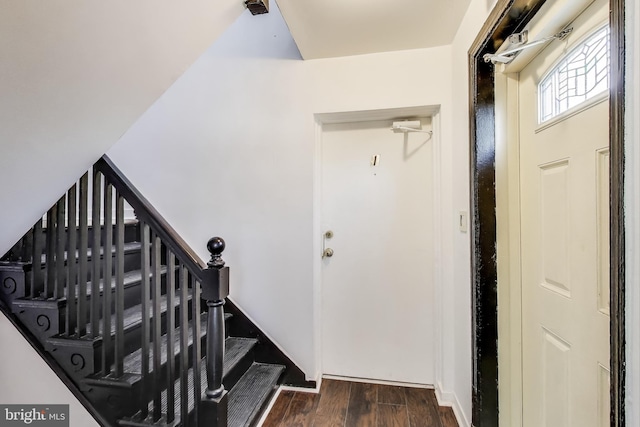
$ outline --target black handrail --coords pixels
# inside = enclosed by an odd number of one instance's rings
[[[124,175],[115,165],[109,157],[105,155],[97,161],[94,167],[103,174],[106,178],[124,197],[134,210],[138,219],[148,224],[160,238],[163,242],[185,265],[196,278],[201,281],[203,277],[203,271],[208,267],[199,257],[151,204]]]

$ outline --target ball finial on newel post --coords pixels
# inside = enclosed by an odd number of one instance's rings
[[[211,259],[208,261],[207,265],[211,268],[221,268],[225,265],[225,261],[222,259],[221,255],[224,250],[226,246],[224,239],[220,237],[214,237],[209,240],[207,244],[207,248],[211,255]]]

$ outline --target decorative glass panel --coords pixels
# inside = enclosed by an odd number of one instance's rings
[[[609,72],[610,56],[609,47],[610,31],[608,26],[598,30],[591,36],[568,53],[564,59],[556,65],[538,85],[539,123],[549,120],[609,89]]]

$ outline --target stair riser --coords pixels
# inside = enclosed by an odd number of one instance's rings
[[[71,377],[76,383],[82,379],[97,372],[101,369],[102,358],[101,349],[101,340],[82,340],[53,337],[44,342],[45,348],[56,360]]]
[[[64,300],[46,300],[18,299],[13,302],[12,307],[13,313],[17,315],[29,330],[33,334],[43,341],[54,336],[66,334],[66,305]],[[87,322],[89,322],[90,308],[87,304]],[[87,325],[87,332],[90,333],[90,325]],[[100,317],[102,317],[102,305],[100,308]]]
[[[31,333],[43,340],[65,333],[66,317],[66,301],[62,300],[17,299],[8,300],[4,294],[2,299],[11,304],[12,312],[20,318]],[[125,308],[131,307],[141,303],[141,283],[138,282],[124,289]],[[125,339],[127,354],[139,347],[140,339],[140,326],[125,329]],[[175,306],[174,310],[175,322],[176,327],[180,325],[180,317],[179,306]],[[88,296],[86,306],[87,322],[90,323],[91,301]],[[111,291],[112,302],[111,306],[112,316],[115,316],[115,290]],[[166,333],[166,313],[162,313],[162,333]],[[190,320],[192,311],[192,298],[187,303]],[[165,283],[166,276],[163,276],[162,285],[162,293],[164,294],[166,288]],[[103,317],[103,306],[101,300],[99,308],[99,317]]]
[[[173,381],[178,380],[180,372],[178,368],[180,365],[181,359],[181,355],[179,354],[174,356],[174,370]],[[190,369],[193,366],[194,354],[194,348],[193,343],[188,347],[187,355],[188,365]],[[160,377],[164,382],[168,377],[168,367],[166,362],[161,365],[160,371]],[[201,355],[203,358],[206,354],[206,335],[200,338]],[[206,382],[206,378],[201,378],[201,381]]]
[[[117,420],[135,413],[141,408],[143,392],[141,381],[133,381],[133,384],[124,383],[116,386],[106,384],[94,383],[88,386],[82,387],[84,393],[100,413],[108,419],[109,425],[114,426],[118,425]]]
[[[102,340],[94,342],[90,340],[69,338],[62,336],[53,336],[46,340],[45,345],[46,350],[51,353],[75,381],[79,381],[84,378],[97,373],[101,369],[103,357],[102,352]],[[135,325],[128,327],[124,331],[124,354],[127,355],[140,348],[142,337],[142,326],[140,322]],[[166,324],[167,312],[163,312],[161,318],[161,333],[165,335],[167,327]],[[179,311],[179,306],[174,307],[175,325],[177,328],[180,324]],[[189,300],[187,306],[189,313],[191,313],[193,301]],[[111,335],[112,345],[115,341],[115,334]],[[152,317],[149,322],[153,323]]]
[[[43,341],[52,336],[62,333],[64,328],[63,305],[62,301],[46,300],[16,299],[11,306],[13,312],[27,328],[30,332]]]
[[[140,304],[142,300],[141,289],[141,282],[137,282],[124,287],[124,309]],[[114,313],[115,311],[115,289],[112,288],[110,293],[111,303],[111,312]],[[104,292],[100,292],[100,304],[99,315],[101,319],[103,316],[103,304]],[[87,306],[89,307],[91,302],[91,298],[90,294],[87,298]],[[88,309],[87,320],[90,321],[90,309]]]
[[[230,390],[233,387],[249,368],[255,360],[255,355],[253,347],[249,352],[245,354],[242,358],[232,369],[225,373],[223,380],[223,384],[226,390]]]
[[[2,265],[0,268],[0,298],[7,306],[11,306],[12,302],[17,299],[25,296],[26,288],[25,290],[26,276],[24,270],[21,266],[11,265]]]
[[[129,354],[137,349],[141,347],[142,333],[142,324],[136,324],[136,325],[125,330],[125,354]],[[167,312],[163,312],[161,315],[161,334],[164,335],[167,331]],[[174,309],[174,319],[176,328],[180,326],[180,307],[176,306]],[[192,306],[192,302],[190,299],[187,304],[189,315],[189,320],[191,320]],[[151,326],[153,323],[153,318],[148,318]],[[115,339],[114,334],[111,339]]]
[[[139,241],[139,226],[137,222],[133,222],[124,224],[124,242],[130,242]],[[100,228],[100,242],[104,244],[106,233],[106,229],[112,228],[112,241],[116,242],[116,231],[115,227],[105,227],[103,224]],[[88,240],[88,248],[92,247],[94,239],[93,227],[89,226],[87,238]],[[46,229],[43,229],[43,233],[39,237],[39,243],[41,248],[43,248],[43,253],[46,246]],[[65,250],[68,250],[69,230],[67,227],[64,234]],[[76,228],[76,240],[79,240],[79,230]]]
[[[125,273],[141,269],[141,257],[139,249],[124,252],[124,271]],[[86,281],[92,281],[92,256],[88,256],[87,261],[87,266]],[[33,274],[31,264],[28,264],[26,268],[26,277],[27,283],[31,283],[31,278]],[[112,267],[111,269],[112,275],[116,275],[116,257],[115,252],[112,252]],[[104,277],[104,256],[100,255],[100,277]],[[41,277],[45,277],[46,264],[42,263],[41,266]],[[76,257],[75,261],[77,273],[79,269],[79,261]],[[68,269],[68,260],[65,260],[65,269]]]
[[[130,283],[124,287],[124,309],[129,308],[141,304],[142,300],[142,281],[135,281],[137,282]],[[115,310],[115,287],[112,287],[110,296],[112,304],[111,303],[112,314]],[[162,274],[161,279],[161,293],[165,295],[166,289],[166,274]],[[91,295],[87,295],[87,308],[90,307]],[[102,301],[100,304],[99,316],[102,317],[103,313]],[[150,278],[149,283],[151,296],[153,283],[152,285]],[[100,292],[100,301],[103,298],[104,292]],[[88,317],[91,310],[88,308]]]
[[[123,418],[136,412],[140,409],[141,402],[149,402],[154,399],[152,394],[145,394],[142,386],[143,380],[140,375],[132,375],[136,378],[131,380],[130,387],[117,388],[112,386],[108,380],[92,379],[85,380],[83,388],[94,404],[112,412],[110,415],[116,419]],[[167,382],[168,373],[166,361],[157,372],[163,383]],[[179,378],[179,372],[180,354],[174,357],[175,369],[173,377],[174,382]],[[187,358],[189,367],[193,367],[193,344],[188,347]],[[205,341],[205,337],[202,337],[200,343],[204,356]],[[115,407],[107,402],[119,402],[118,407]],[[206,382],[206,377],[200,380]],[[152,377],[149,377],[149,381],[153,381]]]

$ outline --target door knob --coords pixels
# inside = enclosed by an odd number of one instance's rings
[[[326,248],[324,251],[322,256],[323,258],[328,257],[332,257],[334,253],[333,249],[329,248]]]

